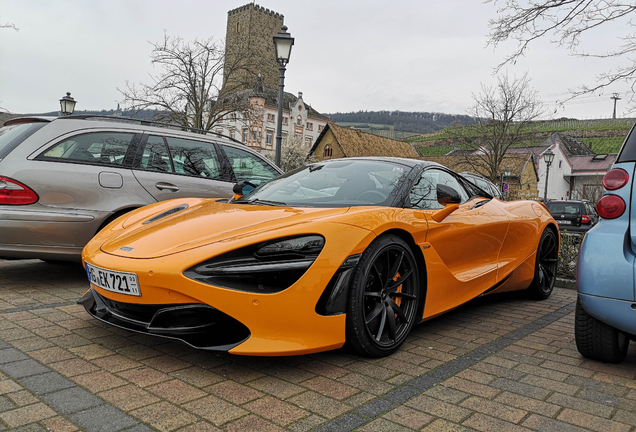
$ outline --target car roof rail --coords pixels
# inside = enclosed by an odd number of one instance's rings
[[[203,135],[212,135],[228,139],[236,143],[243,145],[243,143],[229,136],[213,131],[195,128],[187,126],[147,120],[141,119],[137,119],[130,117],[101,115],[97,114],[82,114],[76,115],[60,116],[55,119],[79,119],[100,120],[136,124],[144,126],[152,126],[175,130],[199,133]]]

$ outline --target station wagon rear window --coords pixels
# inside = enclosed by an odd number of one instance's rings
[[[47,123],[41,122],[37,122],[35,123],[19,123],[6,126],[0,128],[0,160],[5,157],[22,142],[36,131],[43,127]]]

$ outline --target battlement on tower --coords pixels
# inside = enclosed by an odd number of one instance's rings
[[[249,9],[254,9],[255,11],[263,13],[271,16],[277,19],[284,19],[284,15],[269,9],[265,8],[254,3],[250,3],[245,5],[244,5],[229,11],[228,14],[229,16],[246,11]]]

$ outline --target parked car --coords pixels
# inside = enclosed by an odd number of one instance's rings
[[[461,175],[466,179],[489,194],[493,197],[498,199],[503,200],[502,194],[495,184],[485,177],[475,173],[467,172],[462,172]]]
[[[545,203],[558,224],[561,231],[566,231],[569,233],[580,234],[585,233],[597,223],[599,218],[596,211],[589,201],[583,200],[551,200]]]
[[[543,205],[530,201],[503,202],[493,198],[457,174],[436,163],[410,159],[369,157],[337,159],[315,163],[285,174],[230,202],[188,198],[176,199],[138,209],[114,221],[89,242],[82,253],[91,288],[81,300],[89,314],[109,324],[152,335],[178,339],[197,348],[246,355],[297,355],[338,348],[347,341],[361,354],[374,357],[390,355],[405,341],[413,325],[455,308],[476,297],[501,291],[524,290],[539,300],[551,295],[556,277],[559,237],[557,225]]]
[[[579,255],[577,267],[577,279],[578,297],[576,306],[575,337],[578,351],[585,357],[606,362],[619,363],[625,358],[630,340],[636,337],[636,305],[634,276],[636,260],[636,200],[633,195],[634,180],[636,163],[636,134],[633,127],[624,143],[614,166],[603,178],[604,195],[597,204],[596,208],[600,217],[598,224],[585,235]]]
[[[48,260],[80,260],[82,248],[99,230],[121,215],[137,208],[168,199],[186,197],[231,197],[233,184],[241,180],[249,180],[253,183],[268,181],[282,172],[261,155],[228,138],[178,130],[172,126],[126,119],[119,117],[68,116],[59,118],[31,117],[8,120],[0,130],[0,259],[38,258]]]

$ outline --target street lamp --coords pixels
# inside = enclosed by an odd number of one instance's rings
[[[62,116],[69,115],[70,115],[74,112],[75,104],[76,106],[76,101],[71,97],[71,93],[67,91],[66,96],[59,100],[61,109],[61,112]]]
[[[289,60],[294,40],[288,32],[286,26],[282,26],[280,31],[277,35],[273,37],[273,42],[275,46],[276,54],[276,60],[279,66],[279,86],[278,107],[277,130],[275,156],[275,164],[280,167],[281,163],[282,131],[283,100],[284,98],[284,77],[286,68],[285,67]]]
[[[505,173],[506,181],[509,182],[509,178],[511,175],[511,169],[508,167],[505,168]],[[508,198],[508,190],[506,190],[505,193],[505,199],[507,202]],[[509,186],[508,184],[508,188],[509,190]]]
[[[554,154],[552,151],[548,150],[543,155],[545,161],[547,166],[546,167],[546,177],[544,193],[544,202],[548,202],[547,195],[548,187],[549,173],[549,169],[551,164],[554,159]]]

